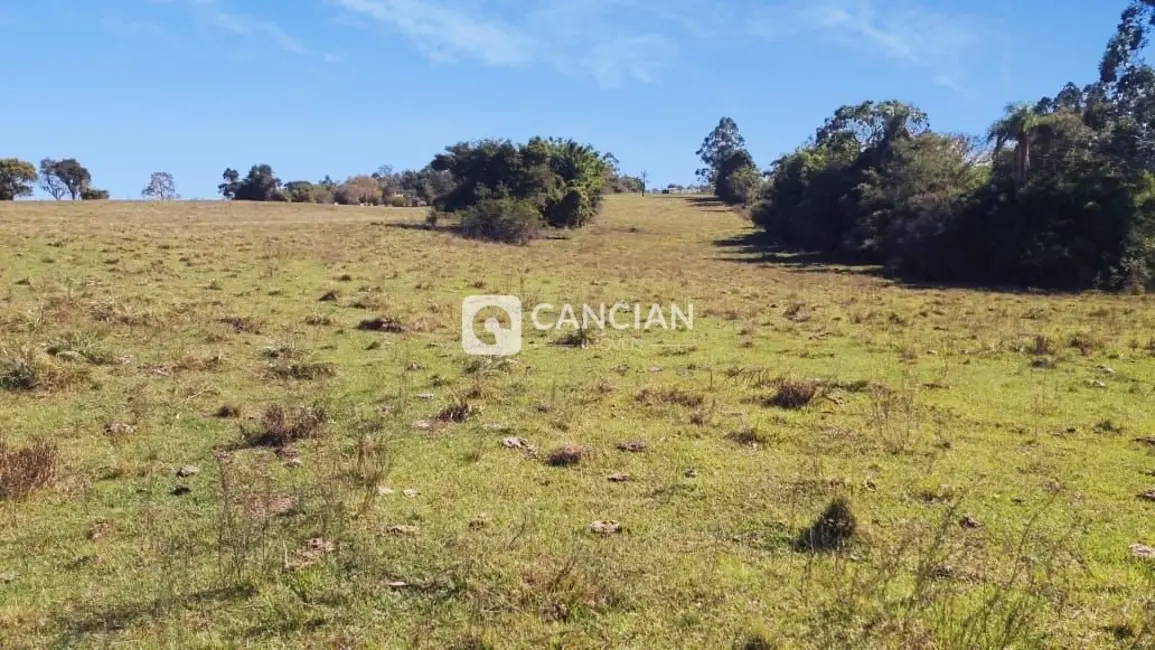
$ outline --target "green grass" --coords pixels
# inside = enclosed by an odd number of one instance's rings
[[[804,258],[766,258],[745,243],[752,230],[736,213],[681,197],[611,197],[601,221],[586,230],[520,247],[474,242],[422,227],[423,211],[294,205],[65,203],[0,205],[0,436],[11,450],[49,439],[59,456],[50,484],[0,507],[0,647],[168,647],[734,647],[759,638],[772,647],[988,648],[1149,647],[1155,634],[1154,565],[1131,557],[1130,543],[1155,544],[1155,505],[1136,496],[1155,487],[1153,448],[1133,439],[1155,434],[1155,305],[1147,296],[1055,295],[905,287],[861,269],[813,265]],[[523,352],[512,362],[477,363],[459,349],[460,300],[481,293],[520,295],[524,303],[693,303],[692,331],[609,331],[576,342],[563,332],[528,332]],[[838,498],[845,498],[856,524],[849,543],[816,553],[800,540]],[[581,451],[579,461],[550,464],[550,455],[570,444]],[[593,521],[620,521],[621,534],[593,534]],[[524,438],[534,450],[503,447],[509,437]],[[238,408],[240,417],[218,417],[223,404]],[[645,443],[637,454],[618,449],[623,442]],[[377,317],[388,327],[357,329]]]

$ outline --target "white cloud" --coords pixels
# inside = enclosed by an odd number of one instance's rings
[[[924,69],[935,83],[966,92],[958,79],[969,56],[982,51],[984,29],[963,16],[950,15],[898,0],[791,0],[758,10],[750,27],[754,34],[770,40],[780,40],[798,36],[820,34],[837,44],[850,48],[863,48],[875,54],[906,65]]]
[[[590,75],[600,84],[609,88],[629,81],[654,82],[661,67],[677,55],[678,47],[674,36],[656,32],[657,28],[682,33],[701,32],[687,29],[695,24],[679,6],[702,4],[708,0],[680,0],[664,4],[651,0],[329,0],[351,14],[367,18],[410,40],[420,50],[435,62],[477,61],[490,66],[519,67],[543,63],[565,73]]]

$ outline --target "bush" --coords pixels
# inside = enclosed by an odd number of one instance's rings
[[[108,190],[98,189],[96,188],[86,187],[81,189],[80,194],[81,200],[107,200],[110,198],[110,194]]]
[[[529,201],[506,197],[495,199],[485,199],[465,212],[461,224],[461,231],[467,237],[507,243],[524,244],[540,236],[542,228],[542,220],[538,208]]]
[[[434,208],[440,211],[461,214],[463,233],[469,236],[505,242],[522,243],[537,236],[542,227],[579,228],[591,222],[599,211],[611,170],[601,155],[591,147],[568,140],[534,138],[524,145],[516,145],[508,141],[485,141],[454,145],[434,160],[429,167],[434,171],[452,175],[452,189],[434,199]]]
[[[7,445],[4,441],[0,439],[0,499],[13,499],[22,498],[33,491],[46,485],[54,475],[56,463],[56,447],[49,442],[39,442],[25,448],[19,449]]]
[[[265,411],[260,423],[255,427],[241,426],[242,439],[247,446],[283,448],[291,443],[320,437],[327,423],[326,411],[319,405],[308,407],[300,407],[293,411],[279,405],[270,405]]]

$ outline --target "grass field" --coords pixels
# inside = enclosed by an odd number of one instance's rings
[[[753,229],[737,214],[688,197],[612,197],[595,227],[523,247],[479,243],[423,227],[423,211],[259,204],[18,203],[0,206],[0,437],[10,451],[44,440],[55,444],[54,472],[44,486],[0,500],[0,647],[614,647],[1138,648],[1155,646],[1155,562],[1135,557],[1131,544],[1155,545],[1155,503],[1138,495],[1155,488],[1155,447],[1136,439],[1155,435],[1155,305],[1147,296],[1053,295],[902,286],[863,269],[830,267],[803,257],[766,257],[751,245]],[[563,333],[528,330],[524,351],[510,362],[478,361],[460,351],[460,301],[469,294],[516,294],[526,303],[692,303],[693,330],[609,331],[581,346]],[[845,545],[829,553],[807,547],[804,531],[840,496],[858,524]],[[620,521],[616,535],[592,532],[594,521]]]

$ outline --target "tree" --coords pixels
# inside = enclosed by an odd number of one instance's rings
[[[218,191],[224,199],[229,200],[234,199],[240,184],[240,178],[238,170],[228,168],[221,174],[224,182],[218,185]]]
[[[996,161],[1007,143],[1013,140],[1016,144],[1013,152],[1012,167],[1012,178],[1017,188],[1026,183],[1031,163],[1031,147],[1039,129],[1045,122],[1046,118],[1038,113],[1035,108],[1027,104],[1012,104],[1007,106],[1004,117],[993,124],[988,131],[988,140],[994,143],[994,157]]]
[[[151,174],[149,183],[141,192],[142,198],[164,201],[169,200],[174,200],[179,198],[175,188],[174,180],[172,174],[167,172],[155,172]]]
[[[378,180],[372,176],[362,175],[349,178],[334,190],[333,195],[335,201],[343,205],[380,205],[382,197],[382,190]]]
[[[896,142],[914,137],[930,129],[927,115],[915,106],[894,100],[879,102],[867,101],[857,105],[841,106],[816,133],[816,145],[834,149],[845,147],[861,153],[872,149],[875,153],[873,162],[878,163]]]
[[[641,192],[643,197],[645,196],[648,184],[648,171],[643,170],[639,177],[641,181]]]
[[[318,194],[327,192],[324,188],[307,181],[292,181],[284,184],[284,192],[289,201],[295,203],[303,203],[320,202],[318,199]]]
[[[108,200],[110,197],[110,192],[106,190],[89,187],[85,186],[80,192],[79,198],[86,201],[97,200]]]
[[[0,159],[0,201],[10,201],[22,196],[30,196],[33,192],[32,184],[38,180],[38,174],[36,168],[32,163],[13,158]]]
[[[252,165],[247,177],[241,179],[238,171],[231,168],[226,169],[222,176],[224,182],[218,186],[218,190],[225,199],[247,201],[286,201],[286,196],[280,192],[281,182],[268,164]]]
[[[46,158],[40,162],[40,173],[41,187],[55,199],[60,200],[67,194],[74,200],[80,198],[82,191],[91,181],[91,175],[89,171],[73,158],[58,161]]]
[[[719,163],[715,176],[713,191],[715,195],[724,202],[731,205],[744,204],[753,199],[760,184],[760,175],[752,158],[746,150],[740,149],[732,152],[729,156]]]
[[[719,166],[734,153],[738,151],[745,151],[745,140],[739,131],[736,123],[731,117],[723,117],[715,128],[704,140],[697,153],[705,166],[697,171],[697,175],[702,182],[708,185],[714,185]]]

